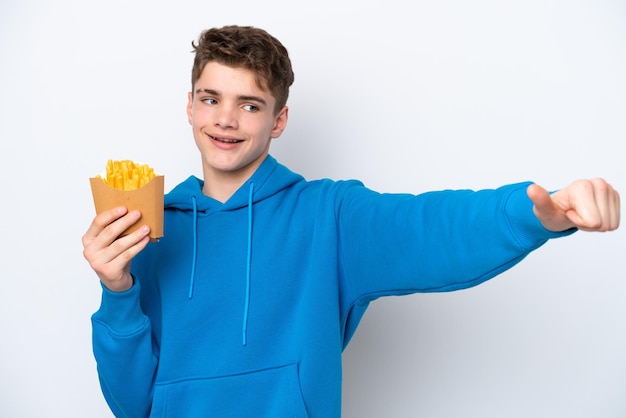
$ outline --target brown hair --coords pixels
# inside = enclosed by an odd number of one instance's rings
[[[201,33],[197,44],[191,41],[195,54],[192,71],[192,91],[206,64],[210,62],[217,62],[231,67],[248,69],[255,74],[257,84],[261,89],[270,91],[276,100],[275,112],[281,109],[287,102],[290,87],[294,80],[294,76],[287,50],[277,39],[262,29],[249,26],[240,26],[233,25],[208,29]]]

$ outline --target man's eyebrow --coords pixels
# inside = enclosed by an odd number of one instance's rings
[[[199,88],[195,90],[195,94],[204,93],[213,95],[218,96],[219,94],[217,91],[210,89],[203,88]]]
[[[267,104],[266,100],[262,98],[257,96],[252,96],[242,95],[237,98],[242,101],[254,101],[259,103],[263,105],[265,105]]]

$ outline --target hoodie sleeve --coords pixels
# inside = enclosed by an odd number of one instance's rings
[[[338,211],[342,265],[344,321],[358,322],[368,302],[381,296],[406,294],[418,292],[441,292],[467,288],[483,282],[512,267],[551,238],[571,234],[574,230],[557,233],[546,230],[534,215],[531,202],[526,193],[529,182],[509,185],[493,190],[450,190],[413,195],[401,194],[380,194],[367,189],[358,183],[347,185]]]
[[[116,417],[148,417],[152,403],[153,383],[157,361],[153,347],[150,321],[142,311],[140,304],[140,284],[136,279],[133,287],[125,292],[112,292],[103,286],[102,300],[99,310],[92,316],[93,348],[102,391],[109,406]]]

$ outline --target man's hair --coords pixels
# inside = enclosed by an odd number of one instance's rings
[[[265,31],[256,27],[231,25],[218,28],[207,29],[201,33],[197,44],[192,41],[192,46],[195,54],[192,72],[192,91],[206,64],[210,62],[216,62],[234,68],[242,68],[252,71],[255,75],[257,85],[264,91],[269,91],[274,97],[276,101],[275,113],[287,103],[290,87],[294,80],[294,75],[287,50],[277,39]]]

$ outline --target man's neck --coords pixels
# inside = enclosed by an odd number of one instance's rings
[[[236,171],[223,171],[207,169],[207,167],[203,167],[204,186],[202,190],[203,194],[223,203],[230,199],[233,194],[250,178],[261,165],[268,154],[266,153],[250,164]]]
[[[224,203],[239,189],[246,179],[235,178],[228,176],[220,176],[225,178],[220,179],[213,177],[208,179],[205,175],[204,181],[204,185],[202,190],[203,194],[221,202]]]

